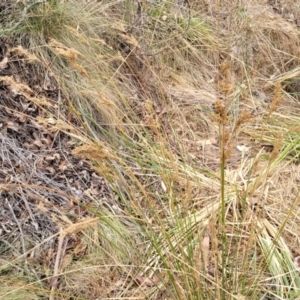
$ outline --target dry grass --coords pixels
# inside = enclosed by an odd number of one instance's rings
[[[13,63],[13,57],[38,76],[0,76],[1,84],[7,92],[18,95],[39,109],[37,114],[25,110],[22,117],[15,107],[15,119],[3,122],[1,154],[1,164],[14,170],[15,181],[1,182],[1,197],[10,199],[2,209],[12,215],[21,244],[9,232],[10,224],[2,222],[7,239],[0,239],[0,299],[180,299],[298,299],[300,295],[299,267],[295,263],[300,254],[299,173],[299,67],[299,6],[297,1],[285,1],[281,4],[262,1],[178,1],[139,2],[133,1],[53,1],[22,7],[21,3],[3,9],[3,28],[0,34],[4,42],[13,44],[6,54],[10,68],[18,68]],[[78,188],[78,180],[57,181],[54,171],[63,164],[54,157],[47,169],[52,176],[45,175],[38,165],[40,157],[59,150],[73,164],[75,177],[84,178],[91,182],[97,178],[97,184]],[[34,135],[33,144],[39,148],[23,147],[21,138],[11,139],[11,131],[20,132],[20,121],[25,115],[34,125],[34,130],[55,138],[51,148],[43,147],[44,140]],[[44,227],[41,236],[31,237],[29,229],[20,221],[33,222],[38,215],[40,220],[48,220],[52,227]],[[14,113],[9,98],[5,99],[5,118]],[[19,201],[26,203],[27,218],[16,208]],[[75,161],[88,164],[84,173],[75,168]],[[106,191],[98,195],[95,190],[100,181]],[[42,84],[49,93],[45,96],[37,87]],[[30,163],[38,166],[34,172],[29,168]],[[11,11],[17,16],[11,25]],[[25,179],[16,175],[23,172]]]

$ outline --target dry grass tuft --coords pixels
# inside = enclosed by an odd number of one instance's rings
[[[299,122],[299,37],[297,1],[287,1],[281,4],[270,1],[145,1],[52,1],[13,5],[11,1],[3,10],[0,51],[1,141],[0,195],[4,199],[0,214],[1,227],[0,250],[0,299],[34,298],[69,299],[296,299],[300,294],[300,276],[295,261],[299,255],[299,159],[300,155]]]

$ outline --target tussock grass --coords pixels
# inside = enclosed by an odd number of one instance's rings
[[[96,219],[73,219],[67,214],[58,223],[63,230],[46,239],[54,241],[47,265],[24,259],[38,246],[15,253],[16,245],[2,243],[7,255],[7,247],[11,249],[10,256],[2,256],[0,299],[28,298],[38,295],[52,299],[295,299],[300,296],[299,270],[293,261],[299,254],[299,124],[298,91],[299,31],[295,23],[297,14],[290,20],[287,13],[280,13],[264,1],[191,1],[187,3],[179,1],[138,2],[134,1],[52,1],[11,5],[3,11],[4,20],[0,34],[3,39],[12,37],[41,63],[33,69],[52,76],[58,83],[60,94],[58,106],[44,109],[50,127],[65,133],[74,143],[73,155],[89,161],[91,168],[105,179],[116,193],[113,202],[90,195],[91,205],[80,204]],[[71,252],[61,250],[72,240]],[[297,2],[289,1],[290,10],[297,9]]]

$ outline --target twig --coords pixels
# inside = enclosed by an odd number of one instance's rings
[[[20,223],[17,218],[11,205],[7,199],[5,199],[6,203],[7,204],[18,227],[21,235],[21,241],[23,253],[23,256],[26,252],[26,249],[24,240],[24,236],[23,232],[22,227],[20,224]],[[28,260],[27,262],[26,256],[24,261],[25,265],[25,271],[29,274],[34,273],[34,274],[38,280],[38,277],[34,269],[32,269],[28,264]]]
[[[26,251],[24,240],[24,236],[22,228],[19,222],[17,217],[16,217],[13,209],[7,198],[6,197],[5,201],[10,210],[13,217],[19,229],[21,236],[21,241],[23,253],[23,255]]]
[[[32,223],[36,230],[38,230],[38,224],[32,212],[28,202],[25,196],[22,188],[20,188],[20,193],[26,207],[31,219],[33,223]]]
[[[53,274],[53,276],[50,281],[51,281],[51,285],[52,285],[50,294],[49,299],[49,300],[53,300],[55,299],[54,296],[56,288],[57,288],[58,282],[59,266],[60,268],[61,258],[62,257],[64,250],[63,252],[64,235],[62,234],[60,234],[59,239],[58,247],[56,257],[54,269]],[[60,227],[60,233],[62,232],[63,231]]]

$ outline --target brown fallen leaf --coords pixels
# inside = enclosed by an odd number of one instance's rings
[[[203,237],[201,245],[203,257],[204,267],[207,272],[208,267],[209,259],[208,260],[209,256],[209,250],[210,238],[208,234],[207,234]]]
[[[210,237],[208,233],[205,233],[201,241],[198,245],[197,244],[194,251],[194,255],[195,263],[196,267],[199,271],[205,269],[203,270],[208,271],[209,259],[210,238]]]
[[[39,140],[36,140],[32,143],[35,145],[40,148],[43,147],[43,143]]]
[[[294,265],[297,271],[300,271],[300,256],[298,256],[294,258]]]
[[[136,282],[140,285],[144,285],[148,287],[152,287],[156,285],[161,281],[159,279],[156,275],[152,280],[151,278],[140,275],[135,278]]]
[[[42,201],[40,201],[37,207],[41,212],[48,212],[48,209],[47,209]]]
[[[8,121],[7,124],[7,128],[17,132],[19,131],[19,125],[17,123],[10,121]]]
[[[26,122],[27,118],[27,115],[25,114],[19,114],[18,117],[19,121],[22,123]]]
[[[50,166],[46,168],[47,172],[48,170],[50,174],[53,175],[56,173],[55,169],[52,167]]]
[[[51,155],[51,154],[45,156],[45,160],[48,161],[53,161],[57,159],[58,161],[60,158],[60,157],[59,153],[55,153]]]
[[[63,257],[61,261],[61,266],[59,267],[63,270],[72,263],[73,259],[73,253],[71,254],[67,254]]]
[[[8,58],[6,57],[4,57],[0,63],[0,71],[5,69],[6,67],[7,69]]]

